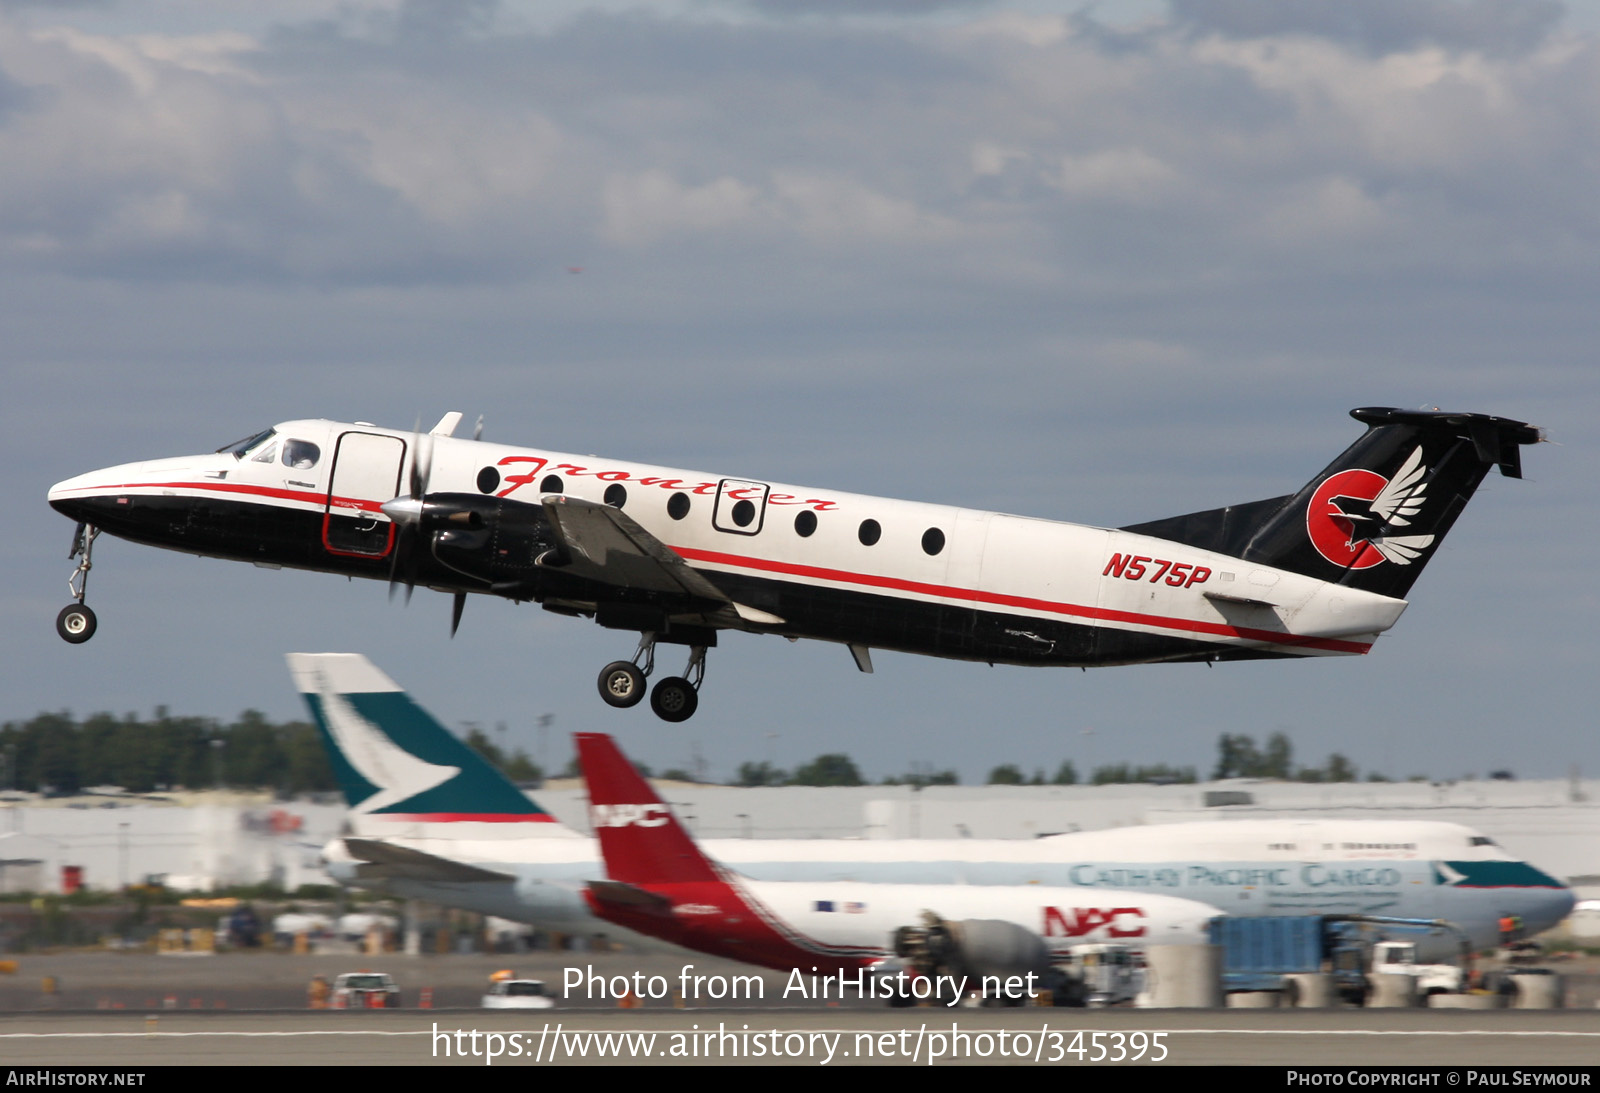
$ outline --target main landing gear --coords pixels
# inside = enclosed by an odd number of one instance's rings
[[[97,628],[96,614],[84,604],[89,571],[92,567],[91,555],[93,542],[101,531],[96,527],[79,522],[68,558],[82,557],[69,579],[69,590],[77,602],[67,606],[57,615],[56,626],[58,634],[69,643],[80,644],[90,640]]]
[[[599,691],[605,703],[618,708],[631,708],[645,697],[647,677],[653,672],[656,635],[646,631],[641,636],[639,647],[632,661],[617,661],[604,666],[598,680]],[[683,676],[662,678],[649,692],[651,709],[663,720],[676,723],[688,720],[696,711],[698,704],[698,689],[703,679],[706,645],[691,646],[691,655]]]

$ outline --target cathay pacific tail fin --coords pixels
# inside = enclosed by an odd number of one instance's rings
[[[445,728],[372,663],[359,654],[294,654],[287,657],[291,673],[317,726],[337,778],[361,834],[425,834],[453,838],[541,835],[577,836],[516,787],[507,778]]]

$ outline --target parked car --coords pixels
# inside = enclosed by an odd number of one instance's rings
[[[545,983],[539,980],[525,979],[508,979],[492,982],[488,993],[481,998],[483,1008],[532,1009],[554,1008],[555,1001],[547,992]]]

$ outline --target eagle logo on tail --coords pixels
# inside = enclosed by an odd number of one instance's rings
[[[1425,506],[1428,469],[1423,463],[1421,446],[1414,449],[1391,479],[1366,469],[1349,469],[1330,476],[1315,490],[1307,512],[1307,531],[1313,545],[1326,560],[1342,568],[1366,569],[1386,561],[1399,565],[1409,565],[1436,540],[1435,534],[1391,534],[1397,529],[1408,527]]]

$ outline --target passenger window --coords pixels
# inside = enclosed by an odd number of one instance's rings
[[[320,447],[309,441],[291,439],[284,442],[282,463],[289,468],[302,470],[314,468],[320,457]]]

